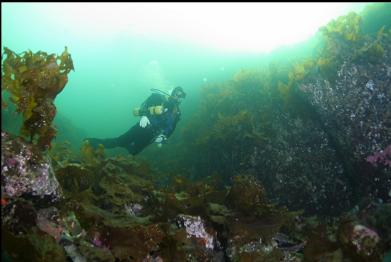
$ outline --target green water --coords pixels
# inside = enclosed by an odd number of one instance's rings
[[[146,36],[127,34],[111,34],[110,28],[96,28],[91,33],[80,30],[84,24],[68,23],[72,17],[72,13],[62,14],[56,5],[16,3],[2,4],[2,50],[5,46],[18,53],[29,49],[34,52],[41,50],[46,52],[60,54],[66,45],[74,60],[75,71],[70,73],[68,84],[55,100],[58,112],[57,118],[64,117],[84,135],[91,137],[112,137],[123,133],[138,120],[132,113],[132,109],[140,105],[150,93],[151,88],[168,90],[175,86],[180,85],[185,89],[188,95],[182,106],[183,120],[179,126],[184,125],[194,111],[197,110],[199,90],[204,84],[230,80],[239,69],[264,66],[273,61],[288,63],[298,58],[312,55],[316,50],[312,48],[317,40],[312,39],[299,44],[276,48],[272,53],[229,52],[198,45],[189,41],[178,41],[168,37]],[[362,4],[351,5],[351,10],[362,8]],[[75,138],[71,143],[79,143],[83,137]],[[94,12],[94,4],[91,4],[89,11]],[[67,17],[63,22],[61,17]],[[92,25],[96,21],[90,21]],[[78,8],[77,3],[74,8]],[[88,12],[84,15],[88,17]],[[280,34],[285,32],[275,32]]]

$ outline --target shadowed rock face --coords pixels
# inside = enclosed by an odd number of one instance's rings
[[[337,73],[335,78],[327,78],[320,74],[311,74],[306,78],[300,82],[298,88],[302,91],[309,103],[317,109],[318,116],[323,123],[324,129],[335,129],[335,137],[346,143],[350,142],[349,146],[351,157],[357,159],[362,158],[385,148],[391,139],[391,110],[389,105],[391,104],[391,93],[390,89],[391,83],[391,42],[389,36],[378,41],[377,44],[382,46],[383,52],[377,57],[375,61],[368,61],[370,55],[360,50],[364,49],[373,44],[374,39],[370,38],[357,49],[340,45],[338,51],[338,55],[345,56],[342,62],[334,69]],[[360,60],[354,57],[361,55]]]

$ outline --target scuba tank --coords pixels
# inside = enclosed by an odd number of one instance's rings
[[[169,94],[164,91],[157,89],[153,88],[149,90],[153,91],[151,92],[155,92],[163,94],[167,96],[170,96],[170,94]]]

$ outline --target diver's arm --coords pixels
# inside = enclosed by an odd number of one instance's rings
[[[153,99],[154,101],[153,95],[153,94],[149,96],[141,105],[139,111],[139,115],[142,116],[148,116],[149,114],[148,106],[149,107],[150,107],[152,103]]]

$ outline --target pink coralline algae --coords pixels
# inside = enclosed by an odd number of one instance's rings
[[[374,251],[376,246],[380,240],[378,234],[374,231],[362,225],[355,225],[353,229],[352,236],[352,243],[356,248],[358,253],[361,253],[367,256],[368,256],[372,255]]]
[[[203,221],[202,220],[198,215],[197,217],[186,215],[179,215],[178,218],[179,220],[185,228],[188,235],[188,237],[194,236],[195,237],[202,240],[202,242],[205,246],[205,248],[209,249],[213,249],[214,245],[214,240],[213,236],[206,232]]]
[[[374,153],[374,154],[367,157],[366,160],[368,162],[374,166],[376,167],[380,164],[382,164],[391,168],[391,144],[384,149],[384,150],[377,152]]]
[[[56,242],[59,242],[61,237],[62,231],[63,233],[64,228],[56,223],[56,221],[53,221],[53,217],[58,214],[58,210],[54,207],[50,207],[52,208],[42,209],[37,213],[37,226],[43,231],[55,238]]]
[[[95,232],[91,242],[97,247],[103,247],[103,241],[101,239],[101,234],[99,232]]]
[[[90,242],[96,247],[107,250],[110,250],[110,247],[107,242],[104,238],[101,232],[96,231],[92,233],[92,237],[90,238]]]
[[[35,146],[25,141],[19,137],[12,139],[9,134],[2,132],[1,159],[1,185],[2,193],[11,198],[18,197],[26,193],[41,197],[50,196],[57,200],[62,194],[61,189],[54,173],[51,163],[50,158],[44,155],[40,151],[35,150]]]

